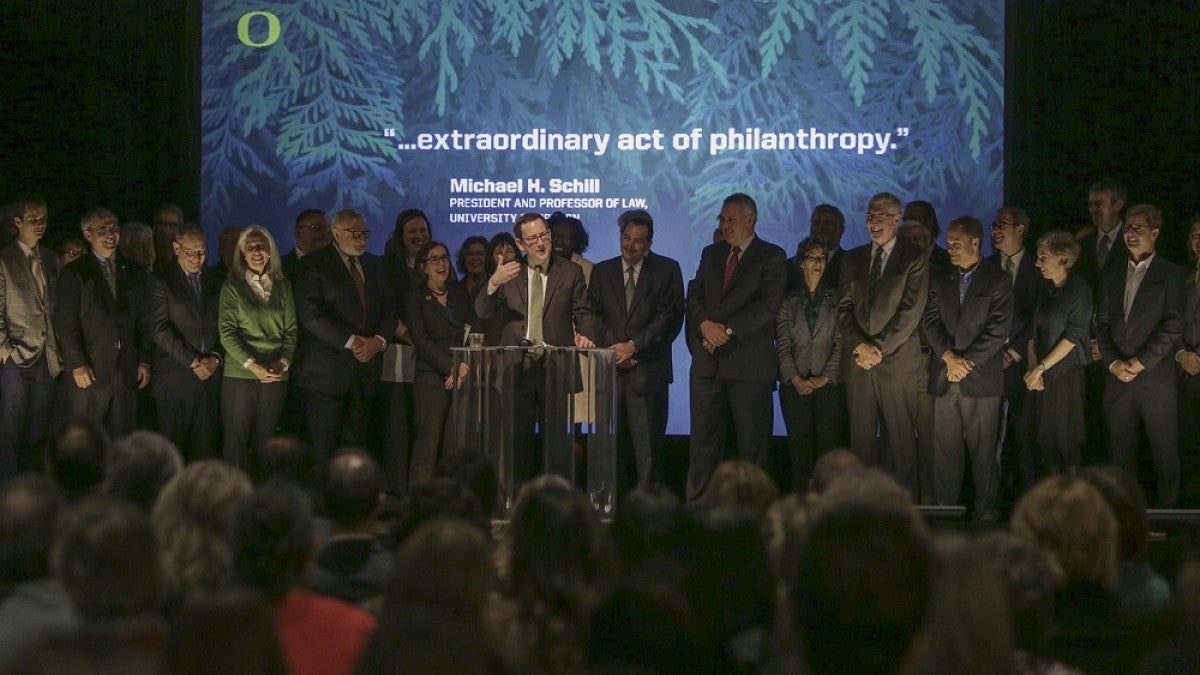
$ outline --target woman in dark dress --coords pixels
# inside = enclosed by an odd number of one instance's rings
[[[1030,393],[1026,402],[1026,433],[1022,472],[1026,481],[1031,481],[1040,464],[1059,469],[1079,467],[1085,430],[1084,413],[1084,367],[1090,360],[1089,344],[1093,302],[1091,290],[1086,281],[1069,273],[1079,254],[1079,244],[1068,232],[1054,231],[1043,236],[1038,242],[1036,264],[1044,277],[1052,283],[1041,289],[1033,319],[1034,333],[1027,348],[1028,366],[1024,379]]]
[[[517,260],[519,255],[515,240],[511,233],[501,232],[492,237],[486,249],[485,268],[486,278],[490,278],[500,264]],[[506,319],[503,313],[497,313],[488,319],[481,320],[480,325],[481,330],[474,331],[484,333],[484,345],[489,346],[498,346],[500,342],[500,336]]]
[[[431,228],[424,212],[419,209],[405,209],[398,214],[395,223],[395,228],[385,244],[383,257],[392,281],[400,314],[395,332],[395,337],[406,342],[410,341],[404,307],[406,294],[416,285],[416,256],[419,249],[431,240]]]
[[[419,284],[406,295],[406,314],[409,320],[409,330],[416,352],[414,391],[416,432],[409,472],[410,486],[414,486],[432,477],[440,450],[452,434],[450,410],[452,391],[466,374],[465,369],[455,373],[450,348],[463,345],[467,326],[474,323],[472,298],[461,287],[446,283],[453,275],[448,248],[440,242],[428,242],[417,251],[415,268]]]
[[[776,346],[780,369],[780,404],[787,431],[791,466],[791,490],[803,489],[819,454],[841,444],[842,399],[836,387],[841,359],[842,339],[837,326],[834,287],[821,279],[827,263],[827,251],[822,243],[810,237],[798,244],[797,255],[802,280],[799,289],[786,297],[776,321]]]

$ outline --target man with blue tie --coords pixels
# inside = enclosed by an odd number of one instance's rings
[[[683,326],[684,296],[681,269],[675,260],[651,252],[653,237],[653,218],[646,211],[638,209],[623,213],[618,219],[621,255],[594,265],[588,292],[589,301],[596,317],[598,343],[615,350],[617,356],[616,407],[620,459],[623,470],[618,477],[621,490],[629,487],[629,463],[635,470],[637,487],[643,487],[652,481],[666,431],[669,384],[673,381],[672,344]]]
[[[150,283],[150,304],[145,318],[147,330],[155,345],[152,367],[155,374],[151,389],[157,408],[159,430],[173,441],[187,459],[192,460],[215,455],[221,435],[219,430],[220,414],[219,402],[221,357],[219,352],[217,318],[219,288],[204,264],[206,257],[204,231],[194,225],[185,225],[178,229],[172,248],[175,265],[161,268]]]

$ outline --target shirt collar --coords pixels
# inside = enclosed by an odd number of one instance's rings
[[[1128,270],[1136,272],[1144,272],[1148,267],[1156,255],[1156,251],[1153,252],[1140,262],[1134,262],[1131,257],[1128,261]]]
[[[23,242],[16,238],[16,240],[23,253],[25,257],[29,257],[31,255],[35,252],[36,248],[32,248],[28,246]]]

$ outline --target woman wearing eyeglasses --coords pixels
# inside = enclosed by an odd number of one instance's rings
[[[835,293],[832,281],[822,281],[828,253],[822,242],[810,237],[799,243],[797,250],[797,259],[803,280],[801,287],[786,298],[776,321],[776,346],[780,369],[780,402],[788,437],[792,490],[802,489],[806,485],[818,455],[844,444],[844,403],[837,385],[843,340],[837,327]]]
[[[292,288],[283,273],[276,245],[268,230],[252,224],[242,231],[237,241],[229,277],[222,288],[218,313],[219,335],[226,352],[221,394],[221,409],[224,432],[223,450],[226,461],[245,469],[248,458],[247,452],[258,448],[274,434],[286,395],[288,374],[296,345],[298,326]]]
[[[449,411],[453,389],[467,373],[454,371],[450,347],[462,346],[467,327],[476,323],[471,296],[459,286],[447,283],[453,276],[448,248],[439,241],[422,245],[415,255],[416,287],[410,290],[405,299],[410,334],[416,351],[416,364],[414,380],[414,395],[416,430],[409,470],[409,485],[414,486],[432,477],[440,450],[451,435]]]

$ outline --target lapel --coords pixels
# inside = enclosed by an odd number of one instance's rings
[[[752,266],[757,253],[761,247],[760,244],[761,240],[756,233],[754,237],[744,250],[740,257],[731,277],[728,286],[723,292],[727,292],[733,289],[744,274],[744,270]],[[723,282],[724,271],[724,267],[728,260],[732,247],[727,245],[725,251],[725,255],[721,269]]]
[[[1162,283],[1160,259],[1159,254],[1156,253],[1145,274],[1130,305],[1129,322],[1132,323],[1135,318],[1140,316],[1139,308],[1143,305],[1141,299],[1159,291],[1155,288]],[[1124,263],[1123,267],[1128,271],[1128,265]]]
[[[29,259],[25,254],[19,243],[14,240],[11,245],[11,251],[10,258],[13,264],[22,269],[23,288],[28,288],[30,297],[36,299],[40,309],[45,309],[50,293],[54,290],[51,285],[49,273],[46,266],[46,258],[42,253],[40,246],[35,245],[32,252],[39,258],[46,290],[44,296],[40,298],[37,297],[37,284],[33,274]]]
[[[620,257],[620,274],[617,280],[617,297],[622,298],[621,306],[627,322],[633,314],[635,309],[649,291],[648,288],[652,273],[652,255],[648,250],[642,260],[641,269],[637,277],[633,296],[628,309],[624,308],[624,273],[625,265],[624,260]]]
[[[176,262],[172,271],[169,281],[175,288],[177,294],[185,298],[187,306],[190,308],[197,319],[201,319],[203,308],[198,302],[184,271]],[[203,300],[203,290],[201,291],[201,303]],[[203,288],[203,280],[201,280],[201,288]]]
[[[545,275],[543,299],[543,310],[550,305],[550,301],[554,293],[557,289],[559,285],[558,280],[561,279],[564,269],[562,259],[554,260],[554,254],[552,253],[545,271]]]

